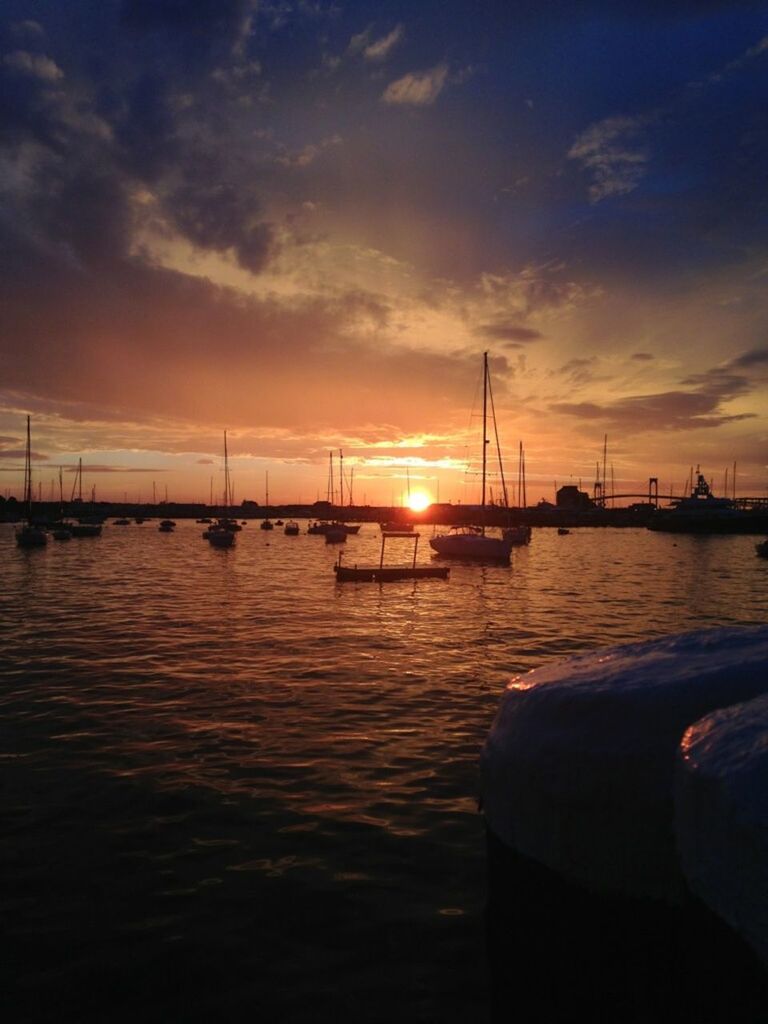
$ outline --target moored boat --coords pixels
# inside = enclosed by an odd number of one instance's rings
[[[483,423],[482,446],[482,486],[480,512],[481,526],[455,526],[447,533],[430,538],[430,547],[443,557],[460,558],[475,561],[488,561],[509,562],[513,543],[521,543],[505,535],[499,537],[487,535],[485,523],[486,509],[487,448],[489,441],[487,434],[488,402],[490,387],[488,363],[488,352],[483,353]],[[494,416],[494,431],[498,437]],[[491,404],[493,412],[492,395]]]
[[[689,496],[678,500],[673,507],[656,511],[647,524],[647,528],[654,531],[681,533],[734,534],[763,533],[765,529],[766,519],[765,512],[747,511],[737,505],[734,500],[713,495],[709,484],[697,466],[697,481]]]
[[[17,545],[24,548],[44,547],[48,541],[47,532],[32,522],[32,482],[31,449],[30,415],[27,415],[27,428],[25,462],[24,491],[24,502],[26,509],[26,523],[17,530],[15,537]]]

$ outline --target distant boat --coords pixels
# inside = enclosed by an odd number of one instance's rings
[[[684,533],[734,534],[764,533],[766,517],[765,513],[745,511],[729,499],[714,496],[706,479],[697,466],[697,481],[689,496],[678,500],[673,508],[656,511],[651,517],[646,527],[653,531]]]
[[[102,525],[99,523],[78,522],[78,523],[71,524],[69,528],[73,537],[97,537],[102,535]]]
[[[568,535],[570,532],[569,528],[559,527],[557,531],[558,535],[563,536]]]
[[[26,548],[41,547],[46,545],[48,539],[46,531],[32,524],[32,480],[30,416],[27,415],[27,428],[25,462],[24,491],[24,503],[26,510],[26,524],[20,527],[16,532],[16,542],[18,546]]]
[[[320,535],[324,535],[330,531],[338,532],[343,530],[347,535],[359,533],[360,528],[360,524],[349,524],[336,521],[331,522],[323,521],[319,521],[314,523],[310,523],[307,530],[307,534]]]
[[[162,520],[158,528],[159,532],[171,532],[175,529],[176,523],[170,520]]]
[[[285,535],[293,536],[298,535],[300,531],[298,523],[290,519],[285,525],[284,530]]]
[[[387,532],[414,532],[414,524],[410,522],[385,521],[379,523],[382,533]]]
[[[512,544],[517,546],[529,544],[531,539],[531,527],[527,525],[518,525],[509,527],[503,529],[503,535],[504,539],[511,541]]]
[[[113,525],[118,526],[126,526],[130,525],[130,520],[126,518],[120,518],[114,520]]]
[[[217,522],[212,524],[202,533],[202,537],[207,540],[211,546],[219,548],[228,548],[234,545],[236,532],[241,530],[240,524],[228,516],[232,501],[228,460],[227,433],[225,429],[224,434],[224,516],[220,517]]]
[[[260,524],[260,528],[263,530],[274,530],[274,525],[268,517],[269,501],[268,477],[269,475],[267,470],[266,472],[265,499],[265,509],[267,512],[267,518],[263,519]]]
[[[768,538],[766,540],[755,545],[756,554],[760,557],[768,558]]]
[[[460,558],[476,561],[488,561],[509,562],[513,540],[507,537],[492,537],[486,535],[485,520],[486,508],[487,447],[490,441],[487,435],[488,403],[490,385],[488,365],[488,352],[483,354],[483,423],[482,446],[482,494],[480,510],[481,526],[461,526],[452,528],[448,534],[438,535],[430,539],[430,545],[440,556]],[[496,425],[493,414],[494,431]]]

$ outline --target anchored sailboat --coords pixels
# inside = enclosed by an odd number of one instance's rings
[[[28,414],[27,423],[24,486],[24,503],[26,514],[26,524],[16,531],[16,541],[19,546],[28,548],[46,546],[48,538],[46,532],[32,523],[32,481],[31,448],[30,417]]]
[[[482,448],[482,493],[480,511],[481,526],[465,526],[452,528],[448,534],[438,535],[430,539],[430,546],[441,556],[467,559],[477,561],[492,561],[509,562],[513,540],[508,537],[487,537],[485,524],[486,512],[487,449],[489,442],[487,431],[488,411],[488,399],[490,387],[487,351],[483,356],[483,425]],[[495,413],[493,413],[494,432],[496,432]]]
[[[211,545],[218,548],[232,547],[235,540],[235,531],[241,528],[229,516],[230,507],[232,503],[228,462],[227,433],[225,429],[224,434],[224,516],[220,518],[217,523],[211,525],[202,534],[203,538],[208,540]]]
[[[269,517],[269,476],[268,471],[265,471],[265,507],[266,517],[261,521],[260,528],[263,530],[274,530],[274,525]]]

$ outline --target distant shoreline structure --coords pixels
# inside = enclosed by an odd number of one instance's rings
[[[322,500],[311,504],[260,505],[255,502],[245,501],[229,510],[231,515],[239,519],[259,521],[268,518],[321,519],[422,526],[472,525],[478,517],[478,506],[435,502],[419,512],[400,506],[338,506]],[[651,525],[664,529],[660,521],[671,513],[647,503],[619,508],[605,508],[598,505],[578,508],[562,507],[546,504],[525,508],[486,507],[486,522],[489,527],[502,528],[517,525],[536,527],[627,527],[642,528]],[[171,516],[176,519],[195,519],[216,514],[218,507],[202,503],[162,502],[157,503],[103,502],[89,503],[65,502],[63,510],[58,502],[33,502],[33,519],[38,522],[57,521],[61,518],[78,518],[85,513],[98,515],[100,519],[119,518],[151,518]],[[768,500],[739,498],[741,514],[724,520],[698,521],[694,532],[768,534]],[[0,522],[17,522],[22,516],[22,504],[11,499],[0,503]]]

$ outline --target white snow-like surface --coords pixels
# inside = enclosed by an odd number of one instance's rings
[[[763,960],[768,964],[768,696],[709,714],[688,729],[683,739],[677,763],[675,793],[675,824],[681,863],[691,889],[750,943]]]
[[[510,681],[483,751],[481,766],[483,805],[488,826],[504,843],[578,882],[593,888],[675,900],[684,887],[673,834],[673,781],[676,750],[686,728],[709,712],[768,693],[768,626],[707,630],[595,651],[534,670]]]

